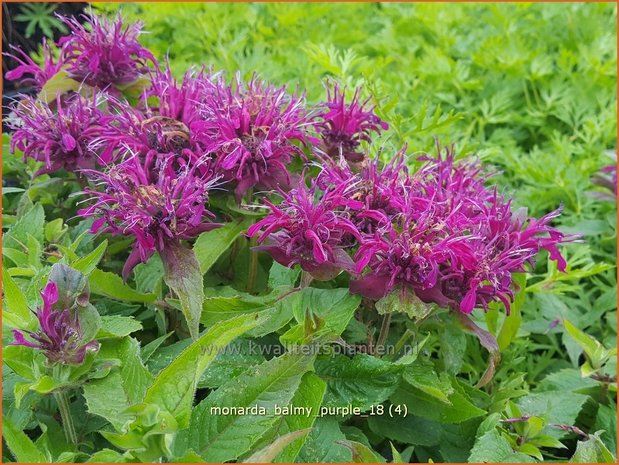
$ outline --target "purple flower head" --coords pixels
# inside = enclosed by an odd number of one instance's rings
[[[114,21],[97,16],[85,17],[88,24],[88,31],[76,18],[66,17],[59,17],[71,30],[71,34],[60,39],[59,43],[62,47],[69,74],[78,81],[101,88],[130,84],[148,71],[148,62],[155,63],[155,59],[149,50],[140,45],[138,39],[142,26],[139,22],[125,26],[119,14]]]
[[[288,193],[281,191],[283,200],[278,206],[265,199],[271,213],[248,229],[249,237],[259,234],[258,243],[266,243],[256,249],[266,251],[280,264],[290,267],[298,264],[317,280],[330,280],[343,270],[352,270],[354,263],[345,249],[349,236],[360,239],[359,232],[347,217],[350,210],[362,207],[361,203],[346,198],[344,184],[320,194],[315,183],[308,189],[303,181],[297,187]]]
[[[34,86],[37,90],[41,89],[49,79],[59,72],[64,64],[62,54],[58,61],[55,61],[46,39],[43,39],[43,66],[39,65],[27,54],[20,48],[11,46],[11,49],[16,53],[5,53],[5,55],[10,57],[19,63],[19,66],[7,72],[5,76],[7,80],[20,80],[24,86]],[[31,76],[24,78],[24,75]]]
[[[351,281],[351,291],[377,300],[397,288],[412,290],[423,302],[432,302],[468,313],[478,306],[487,310],[489,302],[500,301],[504,303],[508,312],[513,299],[512,274],[526,271],[526,263],[533,265],[535,257],[541,249],[547,249],[551,259],[557,261],[559,270],[564,272],[566,264],[558,249],[558,244],[574,240],[573,236],[566,236],[548,224],[559,214],[560,209],[539,219],[527,219],[525,214],[512,212],[510,204],[494,191],[483,186],[487,177],[476,162],[455,163],[453,153],[447,149],[447,157],[423,158],[426,163],[412,176],[407,186],[406,205],[397,215],[386,215],[391,221],[377,225],[374,234],[364,234],[356,256],[358,273],[367,271],[361,278]]]
[[[133,108],[123,102],[110,99],[110,105],[113,110],[112,114],[105,117],[101,136],[92,142],[91,148],[100,152],[102,157],[106,160],[112,160],[129,158],[135,154],[143,158],[154,158],[161,154],[168,154],[175,155],[199,166],[202,173],[207,173],[209,169],[209,159],[201,143],[196,139],[195,135],[186,124],[175,118],[153,114],[149,111],[145,112]]]
[[[323,187],[343,183],[349,186],[346,192],[350,194],[351,199],[362,202],[364,206],[361,210],[351,212],[351,220],[362,234],[372,234],[378,228],[386,225],[400,214],[406,207],[411,184],[404,158],[406,147],[399,152],[387,163],[383,164],[378,157],[366,161],[358,173],[354,173],[348,165],[343,166],[332,160],[327,159],[323,161],[324,168],[319,177],[319,185]]]
[[[452,248],[463,238],[452,237],[444,232],[444,228],[432,210],[426,210],[414,221],[411,215],[403,215],[397,220],[377,230],[371,235],[365,235],[355,257],[356,261],[356,272],[361,273],[367,266],[371,271],[359,279],[352,280],[350,284],[351,292],[361,294],[369,298],[378,300],[397,288],[412,289],[419,298],[425,302],[434,301],[444,306],[448,303],[436,289],[439,278],[439,266],[449,260]]]
[[[99,343],[95,340],[84,343],[77,312],[73,312],[69,309],[54,310],[54,306],[58,301],[58,292],[56,284],[50,281],[41,294],[43,301],[43,307],[37,308],[37,317],[41,328],[37,332],[13,330],[14,338],[12,345],[19,345],[41,350],[50,362],[68,364],[81,364],[87,352],[98,350]]]
[[[208,192],[215,180],[208,180],[196,173],[196,165],[186,163],[184,159],[171,155],[142,157],[134,156],[111,168],[105,173],[93,170],[86,173],[91,179],[105,188],[102,192],[89,189],[85,191],[94,197],[94,204],[77,212],[82,216],[96,218],[91,228],[92,234],[102,230],[115,235],[135,236],[136,241],[123,269],[123,278],[127,278],[132,270],[140,261],[145,262],[156,251],[161,252],[168,246],[182,240],[194,238],[202,232],[210,230],[220,226],[208,221],[215,216],[205,208],[208,197]]]
[[[341,161],[342,159],[350,163],[357,163],[362,161],[366,156],[358,150],[361,140],[371,142],[371,132],[380,134],[381,130],[387,130],[389,126],[373,113],[373,107],[367,107],[369,99],[360,102],[360,88],[356,89],[351,102],[347,104],[345,100],[345,92],[336,84],[331,88],[328,84],[327,89],[328,96],[326,101],[323,105],[323,110],[317,117],[319,121],[315,125],[322,138],[327,154],[335,160]]]
[[[146,108],[145,113],[173,119],[181,122],[190,128],[196,120],[201,120],[200,105],[207,97],[215,92],[217,85],[221,85],[221,81],[217,75],[213,75],[204,69],[197,71],[193,69],[187,71],[180,82],[174,78],[168,64],[164,70],[157,68],[151,75],[151,86],[143,93],[142,105]]]
[[[32,158],[45,164],[36,174],[49,173],[63,168],[70,172],[85,168],[93,168],[98,160],[97,154],[90,147],[91,142],[102,133],[100,124],[103,114],[98,107],[98,95],[88,99],[76,94],[63,101],[60,96],[56,96],[55,109],[44,103],[27,96],[13,107],[13,114],[8,123],[14,131],[10,150],[20,149],[26,158]]]
[[[303,151],[297,143],[306,144],[313,139],[306,132],[309,118],[305,110],[303,98],[288,95],[285,87],[278,88],[261,82],[254,76],[248,84],[243,84],[238,73],[233,86],[218,85],[214,93],[206,98],[206,102],[202,109],[205,121],[201,125],[201,138],[205,144],[207,151],[215,155],[217,171],[226,179],[236,183],[235,191],[238,199],[255,186],[267,189],[290,188],[292,183],[287,167],[295,155],[304,156]]]

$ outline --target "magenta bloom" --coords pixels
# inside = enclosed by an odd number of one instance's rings
[[[194,132],[182,121],[170,117],[155,115],[150,115],[127,105],[123,102],[110,100],[110,106],[113,110],[111,114],[104,119],[104,124],[100,137],[92,141],[91,148],[101,153],[102,158],[109,160],[124,159],[137,155],[143,158],[154,158],[161,154],[176,155],[190,163],[199,165],[201,173],[207,173],[210,165],[210,159],[203,146],[197,139]]]
[[[322,105],[323,110],[317,117],[319,121],[315,125],[322,138],[327,154],[335,160],[343,159],[348,162],[357,163],[362,161],[366,155],[358,151],[361,140],[371,142],[372,131],[380,135],[381,130],[387,130],[389,126],[373,113],[373,107],[366,107],[370,99],[360,102],[360,88],[356,89],[351,102],[347,105],[344,92],[337,84],[332,88],[327,86],[328,97],[326,102]]]
[[[5,76],[7,80],[22,80],[22,84],[26,86],[30,85],[39,90],[43,87],[48,80],[60,71],[64,63],[62,55],[58,61],[54,61],[52,52],[46,40],[47,39],[43,39],[43,57],[44,61],[42,66],[33,61],[31,57],[18,47],[10,46],[15,53],[4,53],[18,62],[19,66],[7,72]],[[30,77],[23,78],[25,75]]]
[[[359,232],[347,217],[350,210],[362,207],[361,203],[346,199],[344,193],[345,185],[325,192],[319,199],[315,200],[318,194],[315,183],[309,190],[302,181],[298,187],[288,193],[280,192],[284,199],[278,206],[264,199],[270,210],[269,215],[249,228],[248,233],[250,237],[259,233],[258,242],[266,244],[256,249],[266,251],[280,264],[290,267],[298,264],[318,280],[330,280],[343,270],[352,270],[354,263],[345,249],[350,241],[347,236],[360,239]]]
[[[171,244],[176,244],[181,240],[195,238],[200,233],[220,226],[209,221],[214,215],[206,209],[205,204],[208,199],[208,192],[213,182],[196,173],[195,165],[188,165],[184,159],[171,155],[141,157],[134,156],[110,168],[108,172],[88,171],[87,175],[105,189],[101,192],[89,189],[86,192],[92,195],[95,201],[92,205],[77,212],[82,216],[91,216],[97,218],[90,229],[93,234],[101,230],[117,235],[134,236],[136,241],[123,269],[123,278],[127,278],[131,271],[140,261],[145,262],[156,251],[162,251]]]
[[[365,163],[357,173],[353,172],[348,164],[342,165],[330,159],[323,160],[323,171],[319,174],[318,183],[322,188],[343,183],[349,187],[346,191],[350,198],[363,203],[362,209],[351,212],[351,220],[362,234],[372,234],[377,228],[386,226],[405,210],[412,187],[404,157],[405,148],[398,153],[386,164],[381,163],[378,157]]]
[[[132,83],[149,70],[149,62],[154,64],[156,60],[149,50],[140,45],[137,38],[141,32],[142,24],[138,22],[127,26],[123,25],[122,19],[119,14],[114,21],[96,16],[86,18],[89,26],[88,30],[74,18],[66,17],[59,17],[71,30],[71,34],[60,39],[59,43],[63,48],[64,59],[68,65],[67,71],[74,79],[92,86],[103,88],[110,86],[120,86]]]
[[[98,109],[98,96],[87,99],[76,94],[65,100],[57,96],[54,110],[49,105],[27,96],[13,107],[13,117],[8,121],[14,132],[11,142],[11,150],[20,149],[25,157],[46,163],[36,174],[53,172],[63,168],[69,171],[94,167],[97,161],[105,162],[105,159],[99,160],[97,155],[90,147],[91,142],[102,133],[100,123],[104,114]]]
[[[12,345],[20,345],[41,350],[50,362],[68,364],[81,364],[87,352],[99,350],[99,343],[95,340],[84,343],[81,331],[77,312],[73,312],[69,309],[54,310],[53,306],[58,302],[58,291],[55,282],[49,282],[41,294],[43,301],[43,307],[37,309],[37,316],[41,329],[37,332],[13,330],[14,338]]]
[[[145,108],[145,112],[152,116],[156,115],[177,120],[190,128],[194,122],[202,118],[199,110],[202,103],[209,96],[214,94],[217,86],[222,82],[215,76],[203,69],[198,71],[192,69],[187,71],[180,82],[174,78],[168,65],[164,70],[157,69],[151,73],[151,86],[144,92],[142,104]]]
[[[305,156],[299,144],[306,144],[312,140],[306,131],[308,124],[308,118],[302,98],[287,95],[285,87],[279,88],[262,83],[255,76],[245,85],[237,74],[235,85],[230,87],[220,84],[212,95],[207,98],[202,109],[205,121],[201,124],[201,138],[208,152],[213,153],[216,160],[216,167],[226,180],[235,182],[237,197],[242,197],[244,193],[256,186],[261,188],[270,189],[282,188],[287,189],[291,187],[291,177],[287,166],[295,155]]]
[[[453,154],[448,150],[445,158],[421,158],[427,163],[411,177],[406,190],[406,207],[397,213],[384,215],[390,220],[378,223],[372,234],[364,234],[356,256],[358,273],[366,272],[362,277],[351,280],[351,291],[377,300],[399,287],[402,292],[413,291],[421,300],[453,308],[467,314],[477,307],[487,309],[490,301],[503,301],[508,312],[513,299],[512,274],[526,271],[526,263],[533,265],[535,257],[542,248],[548,250],[551,259],[557,261],[559,270],[564,271],[566,264],[558,249],[558,244],[574,240],[549,225],[550,221],[559,214],[560,209],[539,219],[527,219],[523,213],[512,214],[511,205],[495,192],[483,187],[486,176],[475,161],[456,165]]]

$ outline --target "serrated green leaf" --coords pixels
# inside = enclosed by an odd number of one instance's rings
[[[273,443],[254,453],[249,457],[242,462],[244,463],[270,463],[289,445],[293,442],[307,435],[312,429],[308,428],[288,433],[277,438]]]
[[[275,405],[285,406],[289,404],[298,388],[302,377],[311,368],[314,356],[289,353],[248,369],[244,374],[230,381],[212,393],[193,410],[190,426],[182,441],[185,448],[193,449],[207,461],[218,462],[235,459],[247,452],[278,419],[274,414]],[[266,408],[268,415],[238,414],[233,412],[226,414],[217,410],[224,407],[250,408],[253,406]]]
[[[181,428],[188,424],[191,411],[191,406],[199,378],[220,350],[234,339],[260,323],[255,314],[247,314],[219,323],[212,327],[196,341],[188,347],[171,363],[158,374],[153,384],[146,393],[145,402],[155,404],[165,409],[175,417]],[[201,449],[193,448],[201,455]]]
[[[46,457],[35,445],[29,437],[20,429],[16,427],[10,419],[3,415],[2,428],[2,435],[9,449],[14,456],[17,462],[26,463],[48,463],[51,459]]]
[[[139,321],[132,317],[118,316],[119,315],[109,316],[104,316],[101,317],[101,326],[95,338],[123,337],[142,329],[142,325]]]
[[[316,372],[327,384],[327,391],[324,401],[324,406],[344,406],[351,405],[364,411],[375,405],[382,403],[396,390],[404,367],[364,354],[358,354],[351,358],[342,355],[318,357],[316,361]]]

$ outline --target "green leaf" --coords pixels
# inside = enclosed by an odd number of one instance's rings
[[[5,304],[2,315],[4,323],[11,327],[27,330],[35,330],[37,327],[37,319],[33,312],[30,311],[26,298],[20,289],[4,267],[2,269],[2,284],[5,300]]]
[[[588,439],[584,441],[578,441],[575,453],[569,461],[572,463],[616,463],[616,459],[603,443],[599,436],[601,432],[597,432],[594,434],[590,435]]]
[[[580,330],[576,327],[568,320],[564,320],[564,325],[567,332],[584,351],[587,355],[594,369],[598,369],[606,362],[610,355],[610,354],[599,341]]]
[[[384,463],[387,461],[376,452],[364,444],[355,441],[347,440],[340,440],[336,443],[347,447],[351,451],[352,455],[351,463]]]
[[[42,88],[37,96],[37,99],[45,103],[49,103],[56,99],[56,95],[66,93],[72,91],[77,91],[80,89],[81,83],[71,78],[66,70],[60,70],[47,81]]]
[[[37,239],[38,242],[43,243],[43,233],[45,220],[45,216],[43,208],[40,204],[36,204],[22,216],[20,216],[15,224],[3,236],[3,247],[14,248],[19,250],[24,247],[28,240],[28,233]]]
[[[274,414],[274,405],[285,406],[289,404],[298,388],[302,377],[311,368],[314,356],[309,355],[288,353],[280,357],[274,358],[260,365],[250,368],[242,375],[230,381],[212,393],[193,410],[190,427],[183,438],[185,447],[194,450],[208,462],[221,462],[235,459],[247,452],[278,419]],[[219,408],[240,408],[263,407],[267,414],[233,411],[225,413]]]
[[[75,261],[71,264],[72,268],[77,270],[88,276],[96,267],[100,261],[106,251],[108,242],[105,239],[96,249],[86,256]]]
[[[344,406],[351,405],[359,408],[363,411],[368,410],[371,406],[382,403],[396,390],[404,367],[377,358],[366,354],[358,354],[351,358],[341,355],[319,357],[316,361],[316,373],[327,382],[327,392],[325,396],[324,405],[329,406]]]
[[[124,463],[129,462],[121,453],[105,448],[93,454],[85,463]]]
[[[368,420],[368,426],[372,432],[382,437],[405,444],[411,444],[425,446],[435,446],[441,443],[441,429],[440,424],[430,420],[409,414],[405,417],[396,416],[380,415],[370,416]]]
[[[477,439],[471,451],[468,461],[471,463],[532,463],[536,461],[524,454],[514,452],[509,442],[495,429],[487,432]]]
[[[199,265],[193,250],[185,248],[179,243],[175,243],[167,245],[160,253],[165,272],[164,279],[167,285],[173,290],[180,300],[182,312],[186,320],[192,339],[197,340],[199,333],[200,318],[202,311],[202,307],[204,300],[204,290],[202,274],[199,269]]]
[[[159,373],[153,384],[146,393],[145,402],[156,404],[170,412],[176,419],[181,428],[187,426],[191,412],[191,406],[198,381],[207,367],[221,349],[234,339],[257,325],[260,321],[256,319],[256,314],[247,314],[216,324],[180,354],[175,360]],[[193,448],[199,453],[199,448]]]
[[[301,463],[346,463],[350,462],[352,458],[352,454],[350,450],[337,442],[347,439],[340,429],[336,419],[331,417],[323,417],[317,419],[312,430],[299,454],[297,461]]]
[[[142,325],[139,321],[132,317],[113,315],[115,316],[101,316],[101,326],[95,338],[123,337],[142,329]]]
[[[125,411],[130,405],[124,386],[123,379],[119,371],[112,371],[109,375],[102,379],[94,380],[84,386],[84,395],[89,413],[103,417],[113,425],[115,429],[121,431],[127,423],[131,421],[133,417],[130,413]]]
[[[291,402],[291,406],[302,408],[310,412],[310,415],[289,415],[283,417],[283,421],[278,431],[281,435],[282,431],[292,432],[312,427],[317,417],[316,413],[319,411],[326,389],[326,384],[317,375],[312,372],[308,372],[303,375],[300,385]],[[290,463],[294,462],[306,440],[306,435],[290,443],[277,457],[274,461],[280,463]]]
[[[37,448],[30,438],[20,429],[16,427],[10,419],[3,415],[2,428],[2,435],[9,449],[15,458],[17,462],[24,463],[49,463],[50,458],[48,458],[40,451]]]
[[[547,423],[573,425],[578,415],[589,397],[585,395],[567,392],[548,391],[550,392],[532,393],[519,399],[517,404],[523,415],[537,416],[545,419]],[[565,436],[566,432],[552,428],[546,427],[544,430],[544,434],[560,439],[561,437]]]
[[[519,287],[519,291],[516,293],[514,301],[510,308],[510,314],[505,317],[503,324],[497,338],[500,351],[504,351],[509,345],[516,335],[520,326],[522,321],[521,308],[524,302],[526,294],[526,273],[514,273],[512,276],[513,282]]]
[[[199,382],[199,387],[217,388],[224,384],[229,380],[237,377],[250,367],[257,365],[265,361],[265,357],[258,352],[260,348],[254,340],[240,338],[228,345],[227,350],[220,352],[203,375]]]
[[[217,260],[246,229],[251,225],[253,221],[245,219],[228,223],[219,228],[202,233],[196,240],[194,246],[194,251],[199,264],[200,271],[203,275],[214,265]]]
[[[376,302],[376,309],[379,314],[383,315],[387,313],[403,313],[409,316],[413,320],[421,320],[427,317],[437,306],[433,304],[427,304],[421,301],[414,293],[407,290],[403,291],[401,287],[397,286],[388,294]]]
[[[89,276],[90,289],[93,294],[101,295],[117,300],[133,302],[151,303],[156,300],[156,294],[151,294],[138,292],[125,284],[119,276],[109,272],[105,272],[95,268]]]
[[[348,289],[343,288],[329,289],[321,289],[310,287],[306,287],[302,291],[294,293],[287,297],[282,305],[292,309],[293,314],[300,326],[304,326],[306,322],[307,311],[309,310],[311,316],[324,322],[324,326],[321,330],[338,336],[343,333],[359,305],[361,301],[360,296],[349,293]]]
[[[86,400],[89,412],[106,418],[117,430],[121,430],[126,423],[132,419],[132,415],[125,410],[129,407],[142,401],[148,388],[153,383],[153,377],[144,366],[141,360],[139,343],[133,338],[125,338],[121,340],[116,339],[103,342],[98,355],[101,360],[105,358],[121,360],[120,369],[112,371],[106,378],[92,380],[84,386],[84,396]]]
[[[298,439],[306,436],[311,430],[311,428],[291,432],[279,437],[271,444],[253,454],[242,462],[245,463],[272,463],[275,457],[279,454],[290,444]]]
[[[451,384],[453,391],[448,397],[449,405],[439,401],[421,390],[406,383],[402,383],[399,390],[391,397],[392,404],[406,404],[410,414],[416,415],[443,423],[460,423],[464,421],[484,415],[485,411],[474,405],[463,389],[455,378],[451,376]]]
[[[440,377],[436,372],[432,363],[425,360],[418,360],[417,362],[407,367],[402,377],[411,385],[419,389],[429,395],[446,404],[450,404],[449,395],[454,391],[451,385],[449,378],[446,374],[442,373]]]

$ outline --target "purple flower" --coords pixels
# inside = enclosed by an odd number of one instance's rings
[[[64,59],[67,64],[67,71],[74,79],[92,86],[103,88],[110,86],[120,86],[132,83],[149,70],[148,62],[156,63],[155,59],[149,50],[140,45],[137,38],[141,32],[142,23],[138,22],[125,26],[119,14],[114,21],[96,16],[84,17],[88,24],[89,31],[76,18],[66,17],[59,17],[71,30],[71,34],[60,39],[59,43],[63,48]]]
[[[87,352],[98,350],[99,343],[95,340],[84,343],[79,322],[78,313],[67,309],[54,310],[54,306],[58,301],[58,292],[56,284],[50,281],[41,294],[43,301],[43,308],[37,308],[37,316],[41,329],[37,332],[13,330],[14,338],[12,345],[20,345],[41,350],[50,362],[69,364],[81,364]]]
[[[477,162],[455,163],[453,153],[448,149],[445,157],[421,158],[426,163],[410,179],[406,187],[406,206],[396,213],[387,214],[370,234],[363,234],[356,257],[358,274],[368,269],[362,277],[352,280],[350,284],[351,291],[378,300],[395,289],[414,292],[423,302],[432,302],[468,313],[478,306],[487,310],[489,302],[500,301],[504,303],[508,312],[513,299],[512,274],[526,271],[525,264],[533,265],[535,257],[541,249],[547,249],[551,259],[557,261],[559,270],[564,272],[566,264],[558,249],[558,244],[574,240],[573,236],[566,236],[548,224],[561,212],[555,211],[539,219],[529,218],[522,212],[512,213],[510,202],[483,185],[487,177]]]
[[[341,165],[330,159],[323,160],[323,169],[318,178],[318,183],[323,189],[333,185],[344,184],[350,186],[346,191],[350,198],[363,203],[362,209],[351,212],[351,220],[362,234],[371,234],[378,228],[386,225],[405,210],[411,188],[411,181],[405,163],[405,148],[399,152],[387,163],[383,164],[378,157],[363,164],[359,172],[353,173],[348,164]]]
[[[266,244],[255,249],[267,251],[279,264],[290,267],[298,264],[318,280],[330,280],[343,270],[352,270],[354,263],[346,251],[347,235],[360,239],[359,233],[348,217],[349,210],[362,207],[362,203],[346,199],[344,184],[320,194],[314,183],[309,190],[302,181],[297,187],[288,193],[281,192],[283,200],[278,206],[265,200],[270,212],[266,217],[249,228],[247,233],[250,237],[259,233],[258,242]]]
[[[103,128],[99,137],[92,141],[91,148],[101,153],[102,159],[111,160],[130,158],[135,155],[145,158],[153,158],[161,154],[167,154],[176,155],[190,163],[198,165],[202,173],[208,173],[210,164],[210,158],[201,144],[186,124],[177,119],[141,111],[133,108],[123,102],[110,99],[109,105],[114,111],[103,119]]]
[[[347,104],[345,100],[345,93],[336,83],[333,88],[327,86],[328,97],[326,102],[322,105],[323,111],[317,116],[319,120],[315,125],[322,138],[326,153],[335,160],[344,160],[351,163],[361,162],[365,157],[364,153],[357,151],[362,140],[371,142],[371,132],[380,134],[381,130],[387,130],[389,126],[373,113],[373,107],[366,107],[370,99],[360,102],[360,88],[356,89],[351,102]]]
[[[10,47],[16,53],[5,53],[5,55],[10,57],[19,63],[20,65],[6,73],[5,77],[9,80],[17,80],[22,79],[22,84],[26,86],[29,85],[34,86],[37,90],[41,89],[49,79],[59,72],[64,64],[62,54],[58,61],[54,61],[54,57],[46,39],[43,39],[43,65],[39,66],[34,60],[20,48],[13,46]],[[24,78],[24,75],[30,75],[31,77]]]
[[[177,120],[189,127],[197,120],[201,119],[200,105],[209,95],[213,95],[221,82],[217,75],[213,75],[204,69],[197,71],[192,69],[187,71],[180,82],[174,78],[168,64],[164,70],[157,69],[151,73],[151,85],[143,94],[142,103],[146,113]]]
[[[53,172],[63,168],[69,171],[94,167],[97,161],[106,162],[105,158],[99,161],[97,154],[90,148],[90,143],[102,133],[100,124],[103,114],[98,108],[98,96],[87,99],[76,94],[64,100],[57,96],[54,109],[49,105],[27,96],[13,107],[13,114],[8,123],[14,131],[11,143],[11,150],[20,149],[26,158],[32,158],[45,164],[36,174]]]
[[[202,110],[205,121],[201,124],[201,138],[207,150],[215,155],[217,171],[228,181],[234,181],[236,185],[235,193],[239,199],[244,193],[256,186],[267,189],[290,188],[292,183],[288,165],[296,154],[304,158],[304,153],[299,144],[306,144],[313,139],[307,134],[308,118],[302,98],[287,95],[285,87],[279,88],[263,83],[254,76],[246,86],[237,74],[236,81],[233,86],[218,85],[214,93],[207,97]]]
[[[603,187],[608,191],[599,191],[591,192],[590,195],[595,198],[602,200],[612,201],[616,201],[617,197],[617,163],[603,167],[592,179],[592,183],[599,186]]]
[[[97,218],[90,229],[93,234],[101,230],[117,235],[134,236],[136,240],[123,269],[123,276],[126,280],[131,271],[140,261],[145,262],[156,251],[162,252],[168,246],[175,245],[181,240],[194,238],[202,232],[210,230],[219,226],[208,221],[215,216],[205,208],[208,197],[208,192],[214,182],[196,173],[196,165],[187,164],[185,160],[174,155],[160,155],[150,154],[144,158],[136,155],[111,168],[105,173],[90,170],[86,174],[105,189],[101,192],[87,188],[86,192],[94,197],[95,202],[90,206],[77,212],[82,216]]]

